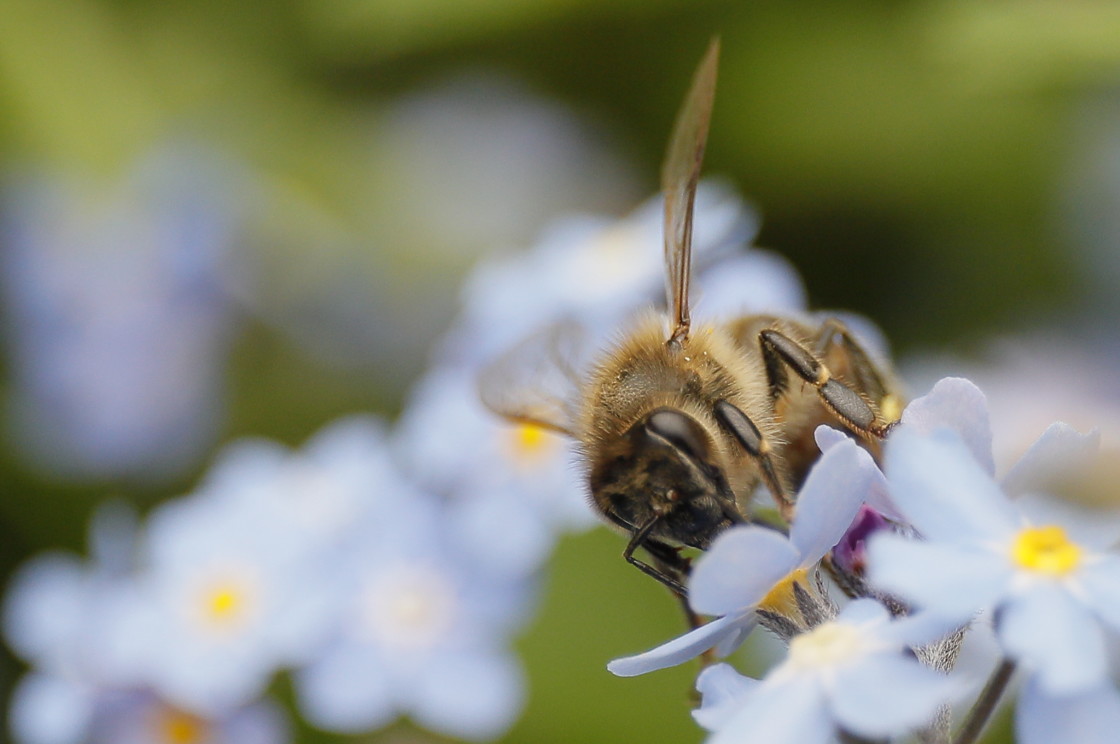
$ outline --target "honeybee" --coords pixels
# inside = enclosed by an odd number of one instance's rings
[[[713,105],[720,43],[715,39],[700,64],[675,123],[662,173],[667,315],[645,314],[583,376],[572,362],[579,343],[573,328],[560,325],[515,347],[482,372],[481,391],[485,405],[506,418],[559,431],[575,439],[583,456],[592,505],[610,524],[630,536],[623,555],[627,561],[664,584],[683,599],[690,563],[686,548],[705,550],[723,530],[750,520],[749,501],[759,485],[770,492],[783,519],[793,519],[795,493],[819,453],[812,434],[819,423],[843,426],[877,456],[881,440],[901,410],[891,371],[872,357],[838,320],[749,315],[716,325],[692,326],[689,299],[693,209]],[[639,547],[650,557],[648,562],[636,556]]]

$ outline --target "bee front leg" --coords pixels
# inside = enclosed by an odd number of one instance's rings
[[[647,539],[642,546],[655,560],[658,569],[666,573],[681,577],[679,583],[683,585],[691,569],[691,559],[681,555],[679,549],[655,539]],[[674,591],[690,628],[694,629],[702,625],[700,617],[691,608],[688,601],[687,593],[683,594]]]
[[[624,559],[629,563],[666,586],[687,604],[687,591],[682,582],[687,575],[687,563],[683,563],[683,570],[678,570],[676,566],[670,568],[669,561],[685,561],[669,546],[649,537],[650,532],[663,515],[657,514],[640,527],[632,532],[631,537],[623,554]],[[651,565],[635,557],[634,553],[639,546],[645,548],[655,559],[658,566]],[[673,571],[676,575],[670,575],[662,566]],[[674,558],[665,560],[671,552]]]
[[[775,456],[768,442],[754,423],[744,412],[726,400],[720,400],[715,404],[714,411],[717,420],[723,428],[729,432],[746,452],[757,461],[764,481],[772,495],[783,519],[792,520],[794,503],[780,477],[775,462]]]
[[[776,398],[784,392],[786,384],[786,369],[791,370],[804,381],[814,386],[822,402],[831,413],[848,428],[871,442],[884,438],[893,424],[883,421],[869,402],[859,393],[833,377],[828,367],[802,346],[778,330],[768,329],[760,332],[759,339],[766,366],[771,380],[771,392]]]

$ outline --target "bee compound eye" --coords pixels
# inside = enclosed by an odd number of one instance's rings
[[[705,461],[708,448],[706,435],[698,422],[686,413],[671,408],[663,408],[654,411],[646,419],[645,428],[648,433],[665,442],[684,455],[698,462]]]

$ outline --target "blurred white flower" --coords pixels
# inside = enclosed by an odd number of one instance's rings
[[[236,204],[229,169],[210,153],[173,146],[151,153],[118,183],[84,181],[74,175],[27,173],[9,178],[2,200],[0,279],[7,308],[13,387],[9,421],[16,442],[40,467],[57,476],[81,477],[160,476],[192,464],[215,434],[222,412],[222,372],[231,322],[228,303],[220,288],[233,235]]]
[[[591,343],[603,341],[638,310],[663,303],[664,288],[662,229],[663,214],[661,197],[655,197],[621,220],[589,216],[573,217],[553,223],[528,252],[491,258],[479,264],[465,284],[462,313],[441,348],[442,359],[473,366],[484,363],[516,342],[562,319],[577,322],[591,329]],[[696,273],[732,251],[749,245],[757,230],[757,218],[731,190],[714,182],[703,182],[698,190],[694,223],[693,255]],[[758,285],[768,285],[767,300],[756,307],[799,302],[800,286],[787,264],[761,259],[746,259],[767,278],[757,277]],[[712,314],[720,314],[728,310],[727,293],[717,280],[710,301]]]
[[[1071,696],[1055,697],[1046,693],[1037,679],[1033,679],[1024,684],[1016,706],[1015,726],[1018,744],[1050,744],[1054,742],[1069,742],[1079,744],[1110,744],[1115,741],[1120,730],[1120,695],[1110,682]]]
[[[704,703],[693,715],[700,724],[714,733],[708,741],[714,744],[747,741],[792,742],[807,744],[832,742],[840,730],[873,740],[907,732],[930,722],[939,707],[959,694],[961,684],[926,667],[905,654],[909,647],[930,641],[920,623],[890,622],[889,612],[875,601],[863,599],[852,602],[835,618],[793,638],[786,659],[759,681],[740,676],[723,663],[704,670],[696,681]]]
[[[565,531],[586,529],[598,521],[588,501],[571,441],[542,427],[506,422],[482,406],[475,372],[467,368],[446,365],[433,368],[417,385],[397,425],[394,442],[400,461],[421,486],[447,500],[455,536],[469,555],[493,568],[521,575],[536,569],[550,553],[557,535]]]
[[[270,440],[248,438],[233,442],[222,450],[196,490],[194,497],[244,503],[242,508],[259,513],[279,522],[295,546],[297,541],[308,551],[333,550],[346,539],[368,512],[388,509],[392,501],[402,498],[399,475],[391,457],[386,422],[371,415],[353,415],[336,420],[324,427],[298,449],[293,450]]]
[[[348,600],[334,638],[323,652],[295,674],[300,707],[310,722],[325,729],[351,733],[380,728],[402,714],[438,733],[470,739],[490,739],[502,734],[518,715],[524,696],[524,678],[516,657],[508,648],[508,635],[524,618],[531,596],[526,585],[479,572],[460,558],[447,538],[446,518],[438,502],[416,491],[398,502],[394,513],[365,521],[360,532],[338,564]]]
[[[136,647],[134,633],[140,629],[132,613],[137,598],[132,556],[134,545],[132,515],[113,505],[99,509],[91,524],[92,562],[58,553],[40,555],[17,570],[4,601],[4,633],[12,649],[32,666],[14,688],[8,712],[9,729],[14,740],[20,744],[176,744],[205,741],[211,744],[282,744],[288,740],[287,724],[281,710],[270,702],[258,702],[224,711],[213,718],[203,718],[161,701],[147,688],[147,647]]]
[[[286,744],[290,739],[289,725],[284,710],[272,700],[259,701],[216,718],[203,718],[170,706],[147,692],[90,688],[62,678],[32,672],[20,682],[13,692],[9,717],[12,736],[18,744],[213,744]]]
[[[324,638],[338,605],[333,569],[324,555],[310,551],[297,526],[265,508],[262,501],[189,497],[163,504],[150,516],[143,538],[145,566],[136,578],[137,590],[126,625],[131,631],[123,641],[132,656],[143,660],[140,678],[164,699],[181,708],[204,717],[221,716],[260,697],[277,669],[305,660]]]
[[[1005,471],[1020,458],[1034,442],[1037,434],[1053,422],[1060,420],[1081,431],[1098,430],[1104,449],[1120,449],[1120,392],[1114,382],[1120,371],[1120,357],[1113,332],[1092,336],[1066,331],[996,339],[989,344],[981,360],[967,362],[953,359],[919,358],[906,363],[906,376],[912,383],[939,377],[944,370],[950,369],[971,379],[984,391],[989,412],[994,460],[1000,471]]]

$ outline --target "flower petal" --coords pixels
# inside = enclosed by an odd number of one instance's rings
[[[314,663],[295,673],[295,683],[300,709],[308,721],[320,728],[343,733],[358,733],[381,727],[391,721],[397,713],[396,702],[390,679],[379,658],[359,647],[347,646],[333,649]]]
[[[693,710],[692,715],[699,725],[709,731],[715,731],[722,727],[744,702],[746,698],[760,683],[755,679],[741,675],[728,664],[720,663],[704,669],[696,679],[696,689],[701,695],[701,707]]]
[[[436,655],[417,681],[410,703],[410,715],[425,728],[457,738],[472,740],[492,740],[503,734],[516,719],[523,705],[525,685],[524,675],[515,657],[509,654],[471,650]]]
[[[723,724],[709,740],[707,744],[740,744],[745,741],[758,742],[796,742],[800,744],[827,744],[833,740],[834,725],[826,707],[823,693],[814,679],[799,676],[780,683],[764,680],[745,696],[742,706],[732,715],[727,717]]]
[[[1107,674],[1107,655],[1102,632],[1088,610],[1075,601],[1064,588],[1054,582],[1039,582],[1005,604],[997,616],[996,628],[999,639],[1006,652],[1036,674],[1043,691],[1053,694],[1065,695],[1084,691],[1102,682]]]
[[[869,490],[873,475],[878,469],[870,455],[853,441],[849,440],[832,445],[814,465],[798,496],[796,512],[790,535],[790,541],[798,551],[802,567],[815,563],[839,541],[852,523]]]
[[[901,420],[907,427],[928,434],[940,429],[948,428],[956,432],[967,446],[978,464],[990,475],[994,474],[995,469],[992,451],[992,433],[986,397],[972,382],[963,378],[944,378],[935,384],[930,393],[911,402],[904,411]]]
[[[752,622],[739,626],[735,633],[730,634],[720,640],[718,644],[714,647],[714,653],[717,658],[725,658],[739,648],[747,638],[756,626],[756,622]]]
[[[720,261],[703,277],[701,291],[697,293],[694,311],[696,315],[708,318],[729,318],[758,313],[794,313],[803,311],[806,305],[805,290],[796,271],[784,256],[753,248],[748,251],[740,251]]]
[[[1057,496],[1052,496],[1047,493],[1027,492],[1016,497],[1015,504],[1029,524],[1040,526],[1058,525],[1065,531],[1070,540],[1085,548],[1095,551],[1104,551],[1110,549],[1120,541],[1120,512],[1114,508],[1106,509],[1084,506]],[[1060,489],[1052,493],[1061,493]]]
[[[88,739],[94,714],[94,702],[90,688],[58,677],[32,672],[23,677],[12,692],[9,711],[9,729],[16,739],[27,744],[78,744]]]
[[[989,473],[980,466],[957,435],[946,431],[925,435],[903,426],[888,440],[885,456],[885,469],[894,503],[927,539],[957,543],[1007,538],[1020,526],[1020,518],[1015,508],[999,489]]]
[[[1021,744],[1051,744],[1055,742],[1076,742],[1080,744],[1113,744],[1120,729],[1120,695],[1109,683],[1081,694],[1058,697],[1047,695],[1037,680],[1031,679],[1023,686],[1015,713],[1017,741]]]
[[[1093,562],[1080,572],[1079,580],[1084,591],[1082,601],[1094,610],[1099,618],[1111,626],[1113,630],[1120,631],[1120,556],[1110,555],[1095,556]]]
[[[689,583],[690,606],[697,612],[708,615],[728,615],[753,606],[763,599],[770,589],[798,565],[799,555],[788,539],[773,530],[755,526],[732,528],[719,536],[705,555],[700,558],[693,570]]]
[[[902,646],[913,647],[925,646],[938,642],[962,629],[962,623],[931,612],[917,612],[891,622],[879,630],[879,637],[886,641],[890,641]]]
[[[831,697],[832,710],[837,720],[844,729],[863,737],[874,739],[884,738],[918,728],[931,721],[939,706],[948,701],[959,691],[960,687],[956,680],[938,673],[908,658],[898,655],[878,655],[839,672]]]
[[[871,475],[872,480],[865,495],[865,503],[879,513],[896,522],[904,522],[905,520],[897,509],[890,497],[887,481],[880,468],[876,464]],[[823,424],[815,428],[814,437],[819,449],[824,453],[842,442],[851,441],[851,437],[843,432]]]
[[[1050,492],[1054,490],[1051,485],[1055,479],[1060,481],[1063,477],[1083,470],[1098,453],[1100,444],[1100,433],[1096,430],[1083,435],[1064,422],[1052,423],[1004,477],[1002,483],[1005,492],[1012,497],[1029,492]]]
[[[1012,572],[1006,561],[992,553],[973,548],[910,540],[888,534],[873,535],[868,550],[868,578],[874,586],[895,594],[939,616],[963,623],[968,621],[976,612],[993,604],[1010,583]]]
[[[890,614],[883,605],[873,599],[861,598],[850,602],[844,607],[836,618],[836,622],[856,626],[886,626],[890,621]]]
[[[814,432],[814,438],[817,445],[821,452],[825,453],[832,447],[851,438],[842,431],[827,425],[823,424],[817,427]]]
[[[728,638],[739,636],[741,641],[756,623],[753,610],[745,613],[728,615],[714,620],[651,650],[640,654],[611,661],[607,667],[610,672],[620,677],[631,677],[674,666],[694,658]]]

